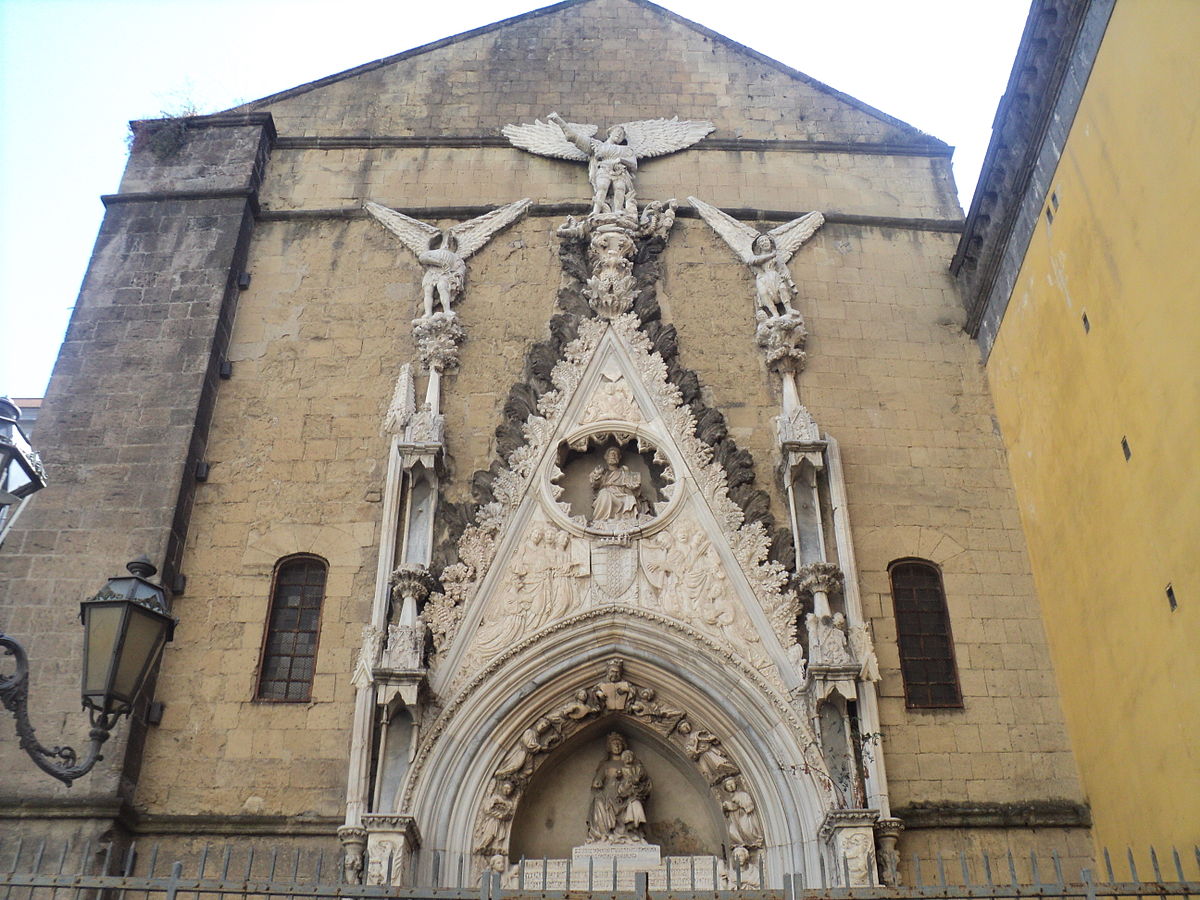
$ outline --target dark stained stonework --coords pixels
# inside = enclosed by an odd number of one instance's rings
[[[556,303],[562,311],[550,319],[548,339],[534,344],[527,352],[523,378],[512,385],[494,434],[496,458],[487,470],[477,470],[470,479],[473,503],[455,504],[442,495],[439,501],[439,518],[431,569],[437,573],[458,560],[457,543],[467,525],[474,521],[476,508],[493,500],[492,486],[508,457],[526,442],[522,429],[543,394],[553,388],[551,374],[569,344],[577,336],[580,320],[596,316],[583,294],[588,273],[584,243],[565,240],[560,243],[559,255],[564,279]],[[666,244],[659,237],[640,241],[634,267],[638,293],[632,309],[640,318],[640,328],[666,363],[669,381],[677,387],[696,419],[696,435],[713,449],[713,458],[725,468],[730,498],[742,509],[746,522],[761,522],[770,538],[770,558],[794,569],[795,555],[790,529],[778,526],[770,510],[770,495],[755,486],[754,458],[730,436],[722,412],[705,404],[697,373],[680,365],[676,327],[661,321],[661,309],[656,298],[656,286],[661,274],[660,255]]]

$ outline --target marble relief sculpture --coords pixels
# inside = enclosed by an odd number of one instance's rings
[[[756,311],[770,318],[796,312],[791,303],[797,291],[786,264],[794,254],[825,222],[821,212],[812,212],[763,233],[752,226],[737,220],[717,208],[694,197],[688,197],[689,201],[701,216],[751,270],[755,277]]]
[[[592,796],[587,826],[589,841],[607,843],[644,842],[642,829],[646,821],[644,804],[650,793],[652,785],[643,765],[628,748],[624,736],[614,732],[606,738],[607,757],[598,764],[591,786]]]
[[[620,657],[607,661],[602,677],[589,687],[577,688],[570,696],[558,698],[543,707],[540,715],[502,755],[492,778],[492,788],[480,806],[474,832],[474,849],[488,864],[497,854],[507,859],[509,831],[514,814],[537,770],[551,751],[565,743],[589,722],[613,712],[628,717],[659,734],[684,757],[692,759],[709,788],[711,798],[723,814],[730,838],[731,859],[745,861],[764,846],[763,831],[756,804],[744,785],[740,767],[728,756],[718,735],[694,723],[688,712],[660,700],[654,687],[629,680]],[[653,786],[644,764],[633,752],[625,735],[612,731],[605,740],[605,756],[598,764],[591,779],[586,826],[589,843],[609,844],[645,844],[646,806]]]
[[[588,478],[595,494],[593,504],[592,521],[602,521],[620,519],[636,519],[646,505],[641,493],[642,483],[640,474],[621,464],[622,454],[618,447],[611,446],[604,452],[604,465],[595,467]]]
[[[603,140],[593,138],[598,126],[566,122],[557,113],[551,112],[546,123],[536,119],[533,124],[507,125],[501,130],[514,146],[539,155],[588,163],[588,174],[592,189],[592,214],[609,213],[637,218],[636,195],[634,178],[639,160],[668,154],[687,148],[714,130],[712,122],[660,118],[626,123],[612,127]]]
[[[459,365],[459,349],[466,336],[453,307],[462,298],[467,272],[466,260],[487,244],[496,233],[524,215],[533,201],[525,198],[444,230],[371,201],[364,202],[364,209],[416,256],[424,271],[422,278],[422,315],[413,321],[413,332],[423,367],[430,373],[424,404],[416,416],[407,417],[418,421],[419,430],[441,436],[440,384],[443,373]]]
[[[365,203],[363,208],[416,256],[424,271],[422,281],[424,318],[435,315],[435,304],[446,315],[453,315],[453,306],[461,298],[467,273],[466,260],[489,242],[494,234],[522,216],[532,203],[526,198],[495,209],[486,214],[443,230],[371,201]]]

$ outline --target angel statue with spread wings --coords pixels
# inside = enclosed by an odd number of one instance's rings
[[[665,155],[689,147],[714,130],[712,122],[660,118],[626,123],[612,127],[604,140],[593,138],[599,126],[566,122],[556,113],[551,112],[546,123],[536,119],[533,124],[507,125],[501,130],[514,146],[540,155],[589,163],[589,180],[593,189],[593,214],[608,213],[637,217],[634,177],[639,159]]]
[[[750,268],[755,275],[756,291],[756,304],[769,318],[796,312],[790,303],[797,290],[786,264],[794,254],[825,222],[821,212],[812,212],[763,233],[748,224],[738,221],[717,208],[694,197],[687,198],[701,216]]]
[[[495,233],[521,217],[531,204],[531,200],[526,198],[496,209],[484,215],[444,230],[370,201],[364,204],[366,210],[416,256],[424,271],[422,281],[425,318],[433,317],[435,301],[446,315],[452,315],[452,304],[461,297],[467,270],[465,260],[483,247]]]

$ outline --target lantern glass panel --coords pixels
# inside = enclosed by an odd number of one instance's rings
[[[115,645],[119,638],[125,603],[85,603],[84,610],[85,642],[86,646],[83,682],[83,694],[103,695],[107,690]]]
[[[131,703],[143,677],[162,644],[165,628],[163,617],[149,610],[130,605],[127,628],[112,686],[112,693],[126,703]]]

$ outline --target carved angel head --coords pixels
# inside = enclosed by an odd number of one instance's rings
[[[776,249],[774,238],[770,235],[764,233],[755,238],[753,242],[752,248],[754,252],[760,254],[770,252]]]
[[[625,128],[621,125],[616,125],[609,129],[607,140],[609,143],[618,144],[626,143],[627,138]]]

